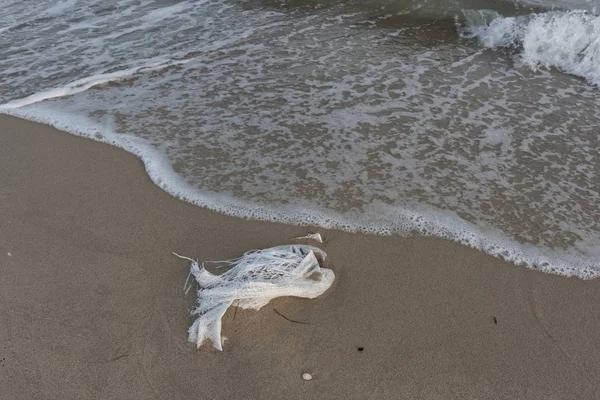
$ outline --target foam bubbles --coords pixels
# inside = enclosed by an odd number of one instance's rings
[[[135,78],[138,74],[159,71],[168,67],[186,63],[190,60],[177,60],[171,61],[153,62],[149,64],[109,73],[102,73],[77,80],[64,86],[50,89],[35,93],[22,99],[16,99],[0,105],[0,111],[24,107],[33,104],[52,99],[69,96],[86,91],[91,88],[111,82],[118,82],[130,78]]]
[[[492,48],[515,45],[523,46],[520,57],[523,64],[535,69],[541,67],[547,68],[554,67],[568,73],[586,78],[591,83],[600,85],[600,17],[583,11],[572,11],[568,12],[549,12],[521,17],[494,18],[488,25],[473,26],[469,27],[470,34],[478,39],[484,46]]]

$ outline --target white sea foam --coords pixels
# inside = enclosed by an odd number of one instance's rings
[[[58,1],[54,4],[43,11],[42,16],[58,16],[65,13],[68,10],[74,7],[79,0],[65,0],[63,1]]]
[[[190,59],[183,60],[163,61],[150,63],[145,65],[121,70],[109,73],[101,73],[88,77],[80,79],[66,85],[38,92],[24,98],[16,99],[0,105],[0,111],[24,107],[47,100],[69,96],[83,92],[96,86],[112,82],[116,82],[132,78],[141,73],[153,72],[177,65],[182,65],[190,61]]]
[[[520,17],[496,17],[489,24],[469,26],[468,30],[470,35],[477,38],[484,46],[492,48],[511,46],[521,46],[520,60],[525,65],[535,69],[541,67],[547,68],[554,67],[571,74],[585,78],[591,83],[600,85],[600,16],[580,11],[550,12]],[[469,15],[473,20],[473,11]]]
[[[136,155],[144,162],[147,173],[155,184],[173,196],[190,203],[228,215],[241,218],[319,227],[380,235],[405,234],[415,232],[425,236],[432,236],[447,239],[519,265],[544,272],[567,276],[574,276],[584,279],[592,279],[600,276],[600,263],[597,258],[573,249],[565,252],[519,243],[510,239],[494,228],[473,224],[459,217],[456,213],[418,206],[412,208],[375,204],[362,214],[347,214],[325,210],[309,205],[303,206],[264,205],[241,200],[227,195],[200,190],[188,184],[173,171],[171,161],[142,139],[115,133],[106,126],[99,126],[85,118],[48,111],[41,107],[18,109],[3,109],[4,113],[37,122],[47,124],[70,133],[113,145]]]

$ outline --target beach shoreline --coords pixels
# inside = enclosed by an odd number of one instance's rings
[[[256,398],[308,398],[505,399],[598,398],[600,371],[600,317],[595,309],[600,299],[600,280],[585,281],[545,274],[519,267],[450,241],[428,237],[382,237],[319,229],[327,241],[322,246],[337,277],[331,290],[313,300],[285,298],[274,301],[259,311],[229,310],[223,319],[224,353],[219,353],[206,346],[198,350],[186,340],[194,294],[184,295],[182,288],[189,269],[170,252],[204,260],[233,258],[250,249],[292,243],[292,239],[317,229],[223,216],[173,198],[151,182],[141,161],[125,151],[14,117],[0,116],[0,343],[0,386],[6,398],[190,398],[201,393],[215,399]],[[313,381],[303,382],[302,372],[312,373]],[[293,324],[280,314],[308,324]]]

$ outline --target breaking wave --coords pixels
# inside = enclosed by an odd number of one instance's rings
[[[518,17],[502,17],[491,11],[472,11],[465,13],[469,25],[465,31],[467,36],[477,38],[482,45],[490,48],[517,47],[520,51],[519,60],[522,64],[534,69],[554,67],[564,72],[584,78],[593,84],[600,85],[600,17],[583,11],[549,12]],[[490,22],[479,25],[486,18]]]

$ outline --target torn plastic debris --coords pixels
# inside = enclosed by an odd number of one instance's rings
[[[307,239],[311,239],[316,241],[320,243],[323,243],[323,241],[322,237],[320,233],[309,233],[311,234],[307,234],[307,235],[294,238],[296,240]]]
[[[327,253],[316,247],[305,245],[286,245],[260,250],[253,250],[236,259],[221,261],[199,263],[186,257],[177,256],[191,261],[190,273],[198,282],[197,306],[191,313],[198,317],[189,329],[189,340],[200,347],[206,339],[211,340],[214,348],[222,352],[221,327],[221,319],[228,308],[232,305],[246,309],[250,308],[258,310],[276,297],[289,296],[308,298],[314,298],[325,292],[333,283],[335,276],[332,270],[320,267],[318,257],[324,260]],[[213,274],[204,268],[207,263],[215,264],[219,267],[231,267],[221,275]]]

